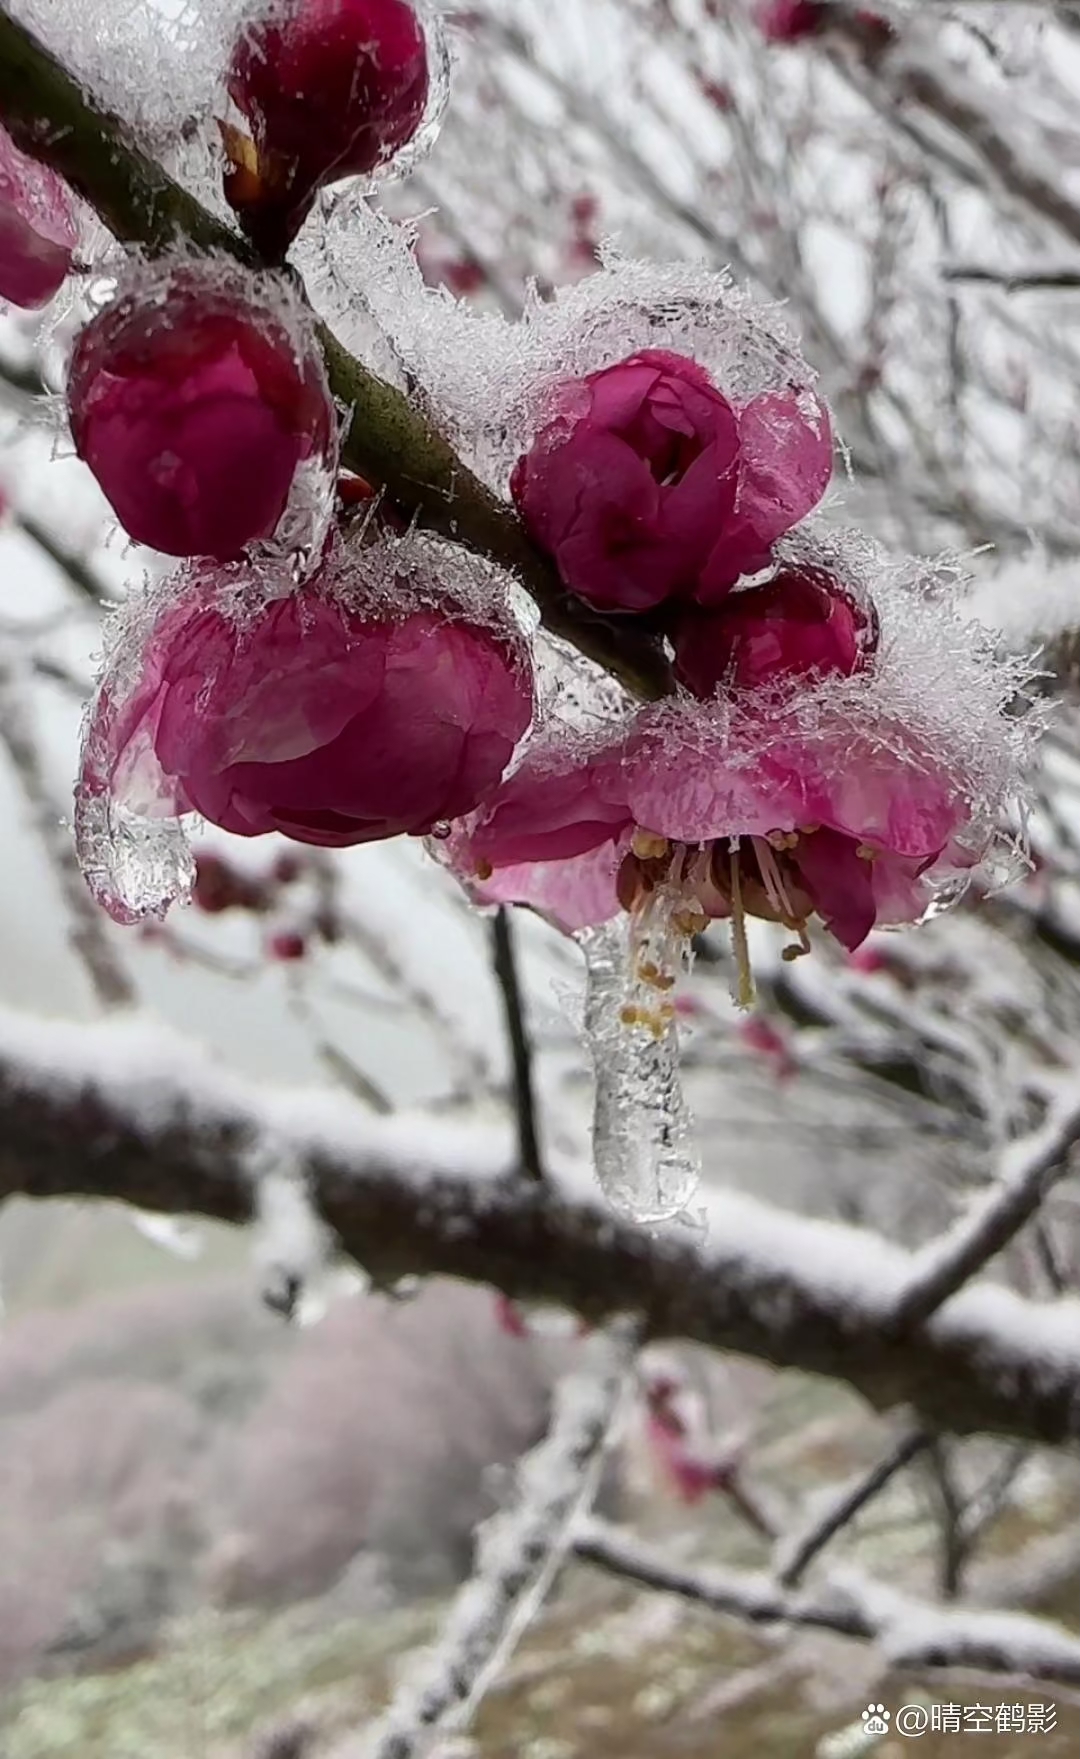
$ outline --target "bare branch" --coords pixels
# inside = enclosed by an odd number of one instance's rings
[[[522,1171],[531,1180],[542,1182],[544,1177],[538,1131],[534,1085],[532,1047],[524,1011],[524,1001],[519,980],[512,923],[507,908],[502,905],[496,912],[491,927],[493,966],[502,996],[507,1036],[512,1058],[514,1098],[518,1129],[519,1155]]]
[[[904,1434],[875,1466],[840,1489],[824,1511],[805,1534],[783,1541],[783,1556],[777,1572],[779,1582],[788,1589],[797,1586],[811,1563],[837,1534],[882,1491],[895,1475],[929,1447],[933,1438],[926,1430],[916,1429]]]
[[[942,268],[942,277],[946,282],[995,285],[1006,292],[1030,290],[1069,290],[1080,288],[1080,266],[1010,271],[994,266],[959,263]]]
[[[14,525],[35,543],[75,589],[79,596],[96,606],[103,607],[117,602],[104,583],[86,561],[75,552],[60,544],[39,520],[23,512],[14,514]]]
[[[409,1680],[364,1745],[365,1759],[420,1759],[437,1735],[466,1727],[548,1593],[570,1547],[575,1523],[591,1504],[599,1482],[607,1439],[625,1388],[637,1346],[637,1328],[623,1320],[586,1341],[582,1366],[557,1388],[551,1425],[545,1440],[519,1464],[513,1502],[479,1530],[475,1574],[457,1595],[433,1654],[423,1659],[415,1680]]]
[[[1045,218],[1074,243],[1080,243],[1080,210],[1057,179],[1054,165],[1041,163],[1022,143],[1002,130],[995,116],[971,84],[950,76],[948,66],[926,52],[904,32],[895,44],[883,39],[862,14],[837,6],[830,15],[829,32],[853,51],[866,74],[895,96],[914,101],[947,125],[1005,193],[1024,208]]]
[[[107,1009],[128,1006],[135,1000],[135,989],[109,938],[106,921],[84,884],[70,835],[49,792],[34,735],[13,670],[0,653],[0,742],[7,752],[30,809],[43,848],[57,880],[70,921],[70,942],[83,964],[99,1002]]]

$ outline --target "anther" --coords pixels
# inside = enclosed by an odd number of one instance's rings
[[[669,839],[636,826],[631,839],[631,849],[640,860],[661,859],[670,854],[671,846]]]

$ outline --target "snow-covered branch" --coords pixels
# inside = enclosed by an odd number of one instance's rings
[[[493,1285],[514,1299],[558,1302],[596,1325],[625,1312],[641,1314],[646,1338],[677,1337],[846,1381],[880,1409],[911,1404],[928,1427],[961,1433],[983,1430],[1054,1445],[1080,1434],[1080,1304],[1070,1298],[1038,1304],[1001,1287],[969,1283],[916,1333],[896,1334],[889,1323],[897,1300],[913,1274],[914,1256],[869,1231],[800,1217],[728,1192],[710,1197],[707,1238],[674,1227],[656,1237],[618,1220],[594,1198],[590,1174],[553,1167],[549,1189],[513,1177],[514,1147],[508,1129],[405,1114],[377,1118],[341,1093],[266,1089],[226,1074],[184,1042],[135,1017],[89,1027],[40,1022],[0,1012],[0,1194],[110,1197],[145,1209],[245,1223],[256,1211],[250,1171],[252,1148],[263,1135],[290,1145],[317,1211],[346,1251],[382,1282],[408,1274],[448,1275]]]
[[[421,1660],[414,1679],[409,1679],[365,1745],[365,1759],[416,1759],[428,1751],[434,1735],[465,1727],[542,1604],[571,1545],[575,1522],[589,1509],[599,1483],[605,1447],[636,1351],[638,1333],[632,1321],[617,1321],[588,1339],[580,1367],[557,1388],[548,1436],[519,1464],[512,1501],[479,1532],[475,1573],[454,1602],[435,1650]]]
[[[613,1574],[660,1591],[682,1596],[721,1614],[756,1624],[784,1624],[815,1628],[875,1643],[888,1663],[910,1669],[960,1667],[1069,1684],[1080,1684],[1080,1640],[1048,1621],[1021,1614],[939,1606],[917,1600],[850,1570],[839,1572],[827,1585],[812,1592],[785,1590],[764,1574],[718,1566],[681,1565],[670,1553],[642,1542],[609,1523],[591,1519],[580,1528],[574,1545],[579,1556]]]
[[[898,1298],[893,1321],[899,1331],[921,1324],[1011,1242],[1038,1209],[1051,1184],[1067,1170],[1068,1156],[1080,1136],[1080,1095],[1070,1090],[1053,1106],[1040,1128],[1009,1144],[1002,1154],[998,1177],[984,1196],[939,1240],[933,1242],[916,1255],[911,1280]]]

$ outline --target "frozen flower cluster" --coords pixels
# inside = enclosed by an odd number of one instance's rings
[[[219,175],[252,263],[176,250],[151,262],[129,260],[73,345],[66,391],[72,439],[128,536],[179,561],[178,573],[135,598],[113,625],[103,677],[88,720],[77,815],[81,853],[94,894],[122,921],[158,912],[194,881],[183,821],[197,815],[233,833],[335,848],[398,835],[431,836],[478,899],[526,902],[574,934],[627,923],[632,953],[618,1013],[659,1041],[674,1020],[672,986],[695,935],[714,919],[730,921],[744,1002],[750,998],[747,919],[780,924],[794,958],[821,928],[851,952],[878,926],[911,922],[961,887],[986,852],[1023,755],[1023,719],[1009,712],[1016,681],[927,570],[900,564],[820,520],[835,453],[829,412],[783,327],[705,267],[612,262],[511,322],[425,296],[401,235],[367,201],[372,179],[429,138],[445,87],[441,36],[423,0],[249,0],[222,49]],[[351,228],[365,317],[405,386],[416,382],[469,465],[514,507],[581,619],[639,631],[669,660],[672,694],[646,707],[594,679],[594,710],[572,715],[537,691],[552,652],[513,608],[511,583],[480,558],[410,531],[408,517],[338,470],[339,424],[313,311],[284,261],[324,189],[357,179],[365,200],[337,206],[325,225],[328,259]],[[76,214],[66,188],[0,133],[0,292],[29,306],[49,299],[75,264]],[[773,38],[817,28],[826,8],[767,8]],[[603,939],[595,983],[609,995],[611,939]],[[610,1081],[634,1077],[612,1056]]]
[[[715,919],[731,921],[742,1003],[752,998],[745,927],[748,916],[779,924],[788,934],[787,959],[808,950],[815,923],[852,951],[875,927],[919,921],[936,903],[959,892],[989,849],[1000,808],[1015,786],[1027,731],[1008,711],[1018,683],[1017,670],[996,659],[984,634],[962,620],[948,598],[859,538],[836,534],[790,542],[763,581],[736,584],[717,606],[680,613],[671,634],[681,694],[584,733],[548,723],[514,773],[453,837],[450,856],[481,899],[528,902],[572,933],[628,916],[635,953],[624,1012],[659,1033],[675,1018],[671,990],[693,937]]]

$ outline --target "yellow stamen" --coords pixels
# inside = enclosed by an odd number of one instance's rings
[[[871,862],[877,859],[880,853],[878,849],[866,844],[860,843],[856,848],[856,854],[858,858],[866,861]]]
[[[745,914],[742,897],[738,842],[729,853],[731,883],[732,929],[732,942],[736,965],[737,981],[734,999],[740,1008],[749,1009],[754,1005],[756,997],[748,945]]]
[[[668,839],[639,827],[634,830],[631,840],[631,849],[634,855],[643,860],[665,858],[670,852],[671,846]]]
[[[708,926],[709,919],[706,913],[691,906],[673,912],[671,922],[677,933],[686,938],[690,938],[705,931]]]
[[[494,871],[491,863],[484,859],[482,859],[476,862],[475,873],[475,877],[483,884],[492,877]]]
[[[800,839],[800,833],[796,830],[789,831],[775,830],[766,834],[765,840],[775,851],[786,851],[796,847]]]

